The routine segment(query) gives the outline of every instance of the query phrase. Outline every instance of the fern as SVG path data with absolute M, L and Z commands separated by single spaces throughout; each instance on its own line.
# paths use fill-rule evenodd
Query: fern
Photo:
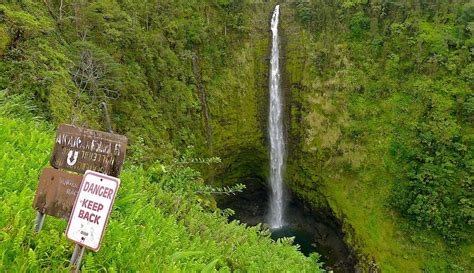
M 218 187 L 213 187 L 209 185 L 207 185 L 203 186 L 201 190 L 196 190 L 195 193 L 202 194 L 217 194 L 230 195 L 234 195 L 237 193 L 241 192 L 246 188 L 245 185 L 241 184 L 237 184 L 232 186 Z
M 257 270 L 269 272 L 283 269 L 306 271 L 319 271 L 312 261 L 295 251 L 294 247 L 274 242 L 258 228 L 248 228 L 235 222 L 228 223 L 227 216 L 231 214 L 231 210 L 222 211 L 205 209 L 199 200 L 212 200 L 211 194 L 232 194 L 243 189 L 244 186 L 215 188 L 204 185 L 199 173 L 185 164 L 177 164 L 148 170 L 141 166 L 127 166 L 121 174 L 122 184 L 105 234 L 101 251 L 95 253 L 87 250 L 83 260 L 83 271 L 168 272 L 212 272 L 217 268 L 224 271 L 248 271 Z M 72 243 L 66 240 L 64 234 L 67 222 L 48 216 L 42 231 L 38 235 L 32 232 L 35 213 L 31 206 L 39 175 L 49 156 L 54 135 L 42 122 L 15 118 L 0 117 L 0 138 L 4 141 L 0 147 L 0 169 L 6 169 L 0 175 L 0 271 L 67 271 L 69 259 L 73 252 Z
M 219 260 L 220 259 L 215 259 L 204 267 L 201 272 L 204 273 L 216 272 L 215 271 L 215 267 Z

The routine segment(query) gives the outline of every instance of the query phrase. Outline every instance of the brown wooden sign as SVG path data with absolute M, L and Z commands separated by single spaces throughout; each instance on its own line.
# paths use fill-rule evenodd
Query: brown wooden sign
M 51 168 L 45 168 L 42 173 L 34 199 L 33 207 L 39 212 L 63 219 L 68 220 L 75 202 L 76 196 L 82 180 L 82 176 L 69 173 Z
M 118 177 L 124 160 L 127 146 L 127 139 L 125 136 L 116 134 L 76 127 L 69 125 L 60 125 L 57 131 L 53 153 L 50 162 L 52 166 L 59 169 L 63 169 L 83 173 L 87 170 L 91 170 L 107 174 L 113 176 Z

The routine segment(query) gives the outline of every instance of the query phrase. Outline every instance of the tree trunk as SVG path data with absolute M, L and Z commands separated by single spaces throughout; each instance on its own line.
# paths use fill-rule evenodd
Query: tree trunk
M 210 152 L 212 153 L 212 129 L 210 124 L 209 111 L 208 105 L 207 102 L 206 94 L 204 86 L 202 82 L 202 78 L 201 71 L 199 65 L 199 60 L 197 56 L 198 55 L 193 55 L 192 59 L 192 63 L 193 73 L 197 83 L 197 87 L 200 100 L 203 111 L 202 112 L 205 125 L 207 145 Z

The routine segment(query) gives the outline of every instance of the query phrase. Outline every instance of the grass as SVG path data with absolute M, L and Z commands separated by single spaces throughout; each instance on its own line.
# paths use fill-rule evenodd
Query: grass
M 275 242 L 269 238 L 266 232 L 257 227 L 250 228 L 235 222 L 229 223 L 223 213 L 207 208 L 196 194 L 182 190 L 166 190 L 163 185 L 178 187 L 182 183 L 197 183 L 192 180 L 174 181 L 180 176 L 173 176 L 169 173 L 153 174 L 139 166 L 128 165 L 122 173 L 121 178 L 122 182 L 106 232 L 101 250 L 97 253 L 87 251 L 83 263 L 82 272 L 108 271 L 143 272 L 212 272 L 216 271 L 229 272 L 274 272 L 278 271 L 295 272 L 320 272 L 316 257 L 305 257 L 287 239 Z M 32 207 L 33 198 L 39 175 L 43 167 L 47 166 L 53 142 L 54 132 L 49 125 L 41 121 L 34 120 L 30 117 L 22 118 L 15 115 L 19 111 L 12 111 L 0 117 L 0 138 L 2 142 L 0 148 L 0 272 L 48 272 L 69 271 L 68 262 L 73 250 L 74 245 L 66 239 L 64 233 L 66 222 L 52 217 L 47 217 L 42 231 L 38 234 L 33 233 L 33 225 L 36 214 Z M 0 105 L 0 109 L 6 108 L 4 100 Z

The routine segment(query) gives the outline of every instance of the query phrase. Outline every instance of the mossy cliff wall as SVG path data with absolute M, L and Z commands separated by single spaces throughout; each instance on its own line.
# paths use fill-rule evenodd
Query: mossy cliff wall
M 223 163 L 202 168 L 203 174 L 219 184 L 231 184 L 255 179 L 261 182 L 266 175 L 266 156 L 265 142 L 267 77 L 268 72 L 269 22 L 274 1 L 186 1 L 23 1 L 0 5 L 0 90 L 9 94 L 23 94 L 35 101 L 38 114 L 55 123 L 67 123 L 99 129 L 105 129 L 101 101 L 108 103 L 114 131 L 128 136 L 131 146 L 129 159 L 146 165 L 158 160 L 170 163 L 176 158 L 200 158 L 218 156 Z
M 208 75 L 211 79 L 208 84 L 209 102 L 214 145 L 212 153 L 222 158 L 222 163 L 215 171 L 216 183 L 220 184 L 251 183 L 266 183 L 268 155 L 266 145 L 267 136 L 266 132 L 267 122 L 269 52 L 270 42 L 269 22 L 273 5 L 267 5 L 264 9 L 256 10 L 251 22 L 252 28 L 247 39 L 239 41 L 239 48 L 232 52 L 232 61 L 223 71 L 216 75 Z
M 427 189 L 432 194 L 446 194 L 446 190 L 452 189 L 450 196 L 470 195 L 462 167 L 470 159 L 461 151 L 451 158 L 463 158 L 458 162 L 460 169 L 442 171 L 453 176 L 443 181 L 441 173 L 435 180 L 447 187 L 417 189 L 415 185 L 427 185 L 408 176 L 413 173 L 426 178 L 427 172 L 436 172 L 437 166 L 449 166 L 432 158 L 448 158 L 437 133 L 440 128 L 447 135 L 465 135 L 454 140 L 464 147 L 469 141 L 467 126 L 464 108 L 467 102 L 468 79 L 456 76 L 454 70 L 465 71 L 467 47 L 461 46 L 467 38 L 463 29 L 456 26 L 463 19 L 462 3 L 456 3 L 460 9 L 449 9 L 442 4 L 411 7 L 409 2 L 394 6 L 372 2 L 338 1 L 286 1 L 281 8 L 281 24 L 284 43 L 284 84 L 287 100 L 288 167 L 286 181 L 292 192 L 315 208 L 331 211 L 342 223 L 347 243 L 358 253 L 362 272 L 381 270 L 385 272 L 452 272 L 472 269 L 470 254 L 474 248 L 472 241 L 450 242 L 450 236 L 456 232 L 453 224 L 447 233 L 441 228 L 444 223 L 432 224 L 440 211 L 453 219 L 461 219 L 463 210 L 457 205 L 446 211 L 447 202 L 439 206 L 428 202 L 412 205 L 407 214 L 417 214 L 415 221 L 401 216 L 396 204 L 412 202 L 405 195 L 428 201 L 432 195 L 422 196 Z M 441 63 L 433 70 L 433 56 L 438 49 L 439 54 L 459 56 L 448 69 Z M 458 226 L 462 231 L 460 236 L 469 236 L 467 217 Z M 421 143 L 438 143 L 435 148 L 420 149 Z M 443 30 L 446 36 L 436 36 L 432 31 L 435 26 Z M 455 37 L 460 44 L 450 47 L 448 37 Z M 438 112 L 442 104 L 449 108 L 448 112 Z M 409 46 L 413 41 L 418 41 L 418 47 Z M 410 169 L 421 161 L 424 166 Z M 436 82 L 446 84 L 438 90 Z M 439 18 L 433 16 L 432 10 L 437 10 Z M 416 219 L 428 219 L 428 225 Z M 408 189 L 398 190 L 407 185 L 413 185 Z M 429 160 L 420 158 L 432 154 Z M 447 93 L 457 94 L 455 99 Z M 456 20 L 445 19 L 458 16 Z

